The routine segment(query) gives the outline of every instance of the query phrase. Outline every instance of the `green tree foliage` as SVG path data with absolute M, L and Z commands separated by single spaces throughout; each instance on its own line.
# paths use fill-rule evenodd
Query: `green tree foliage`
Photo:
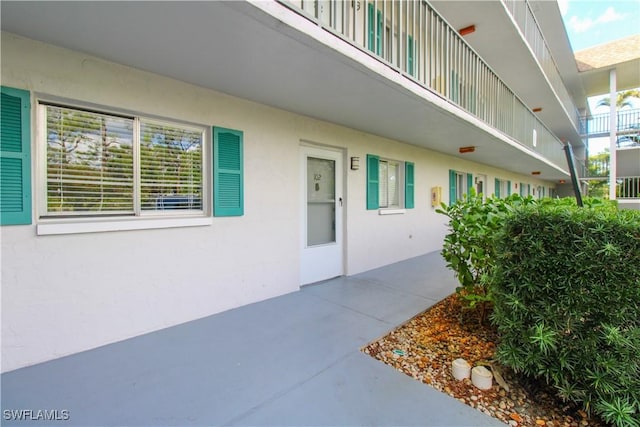
M 536 202 L 531 196 L 524 198 L 519 195 L 514 194 L 505 199 L 490 197 L 485 201 L 481 195 L 477 195 L 472 189 L 471 194 L 460 199 L 450 207 L 443 203 L 437 212 L 445 215 L 450 219 L 448 224 L 450 233 L 445 236 L 442 254 L 449 268 L 453 270 L 460 284 L 456 290 L 467 304 L 468 308 L 479 309 L 481 322 L 492 305 L 492 296 L 488 284 L 493 273 L 494 263 L 494 253 L 493 236 L 503 225 L 505 217 L 517 206 Z
M 616 106 L 619 108 L 632 108 L 633 106 L 632 99 L 636 99 L 640 100 L 640 91 L 636 89 L 619 92 L 617 93 Z M 601 100 L 597 103 L 597 106 L 610 106 L 610 98 L 606 97 Z
M 588 167 L 588 177 L 608 177 L 609 171 L 609 162 L 610 156 L 608 152 L 604 152 L 589 156 Z M 609 188 L 607 179 L 597 179 L 595 180 L 588 180 L 588 193 L 590 197 L 601 198 L 608 198 L 609 194 Z

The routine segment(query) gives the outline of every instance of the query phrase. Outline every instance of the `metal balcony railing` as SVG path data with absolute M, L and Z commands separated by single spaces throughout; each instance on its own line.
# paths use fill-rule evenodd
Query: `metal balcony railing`
M 617 112 L 617 129 L 616 131 L 619 136 L 627 134 L 640 134 L 640 109 L 622 109 Z M 603 113 L 584 118 L 586 125 L 583 135 L 590 137 L 605 136 L 610 133 L 610 113 Z
M 528 0 L 501 0 L 511 15 L 524 37 L 537 60 L 540 66 L 570 118 L 576 130 L 580 130 L 580 116 L 579 112 L 567 90 L 565 85 L 561 77 L 556 63 L 545 40 L 529 4 Z
M 372 55 L 427 88 L 437 93 L 560 167 L 566 167 L 563 144 L 507 86 L 453 28 L 424 0 L 373 0 L 369 1 L 353 0 L 276 0 L 315 22 L 320 26 Z
M 640 176 L 630 176 L 626 177 L 618 177 L 616 180 L 616 198 L 621 199 L 631 199 L 640 198 Z

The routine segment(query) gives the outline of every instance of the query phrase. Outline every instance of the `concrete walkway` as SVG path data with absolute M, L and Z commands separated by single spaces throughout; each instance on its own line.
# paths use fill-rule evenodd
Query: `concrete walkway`
M 300 291 L 78 354 L 2 374 L 2 425 L 114 426 L 206 426 L 221 425 L 244 426 L 392 426 L 408 425 L 427 426 L 499 426 L 503 424 L 429 387 L 362 353 L 360 348 L 454 291 L 455 281 L 437 252 L 354 276 L 338 278 L 304 288 Z M 8 421 L 7 410 L 49 410 L 68 411 L 69 419 L 65 421 Z

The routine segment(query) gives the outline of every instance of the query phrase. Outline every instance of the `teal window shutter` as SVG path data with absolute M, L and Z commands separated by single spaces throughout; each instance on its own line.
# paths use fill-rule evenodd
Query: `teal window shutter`
M 368 3 L 367 8 L 368 41 L 368 46 L 369 50 L 379 55 L 382 55 L 381 49 L 382 45 L 383 23 L 382 12 L 379 10 L 376 11 L 373 3 Z
M 452 205 L 456 203 L 457 199 L 457 174 L 455 170 L 449 170 L 449 205 Z
M 473 187 L 473 175 L 471 174 L 467 174 L 466 179 L 467 177 L 467 195 L 471 195 L 471 191 Z
M 31 144 L 30 129 L 30 93 L 27 91 L 1 86 L 0 113 L 0 225 L 32 224 L 31 202 Z
M 511 194 L 511 181 L 507 181 L 507 196 L 510 196 Z
M 368 154 L 367 157 L 367 195 L 366 193 L 367 200 L 366 202 L 367 210 L 379 209 L 379 157 L 377 156 Z
M 405 162 L 405 208 L 410 209 L 414 208 L 415 204 L 414 189 L 414 170 L 415 168 L 414 163 L 409 162 Z
M 373 3 L 367 3 L 367 14 L 368 36 L 368 49 L 375 53 L 375 23 L 374 25 L 375 17 L 375 11 Z
M 495 188 L 494 193 L 495 197 L 500 198 L 500 188 L 501 184 L 500 180 L 496 178 L 495 181 Z
M 243 193 L 243 131 L 213 127 L 213 172 L 214 176 L 213 189 L 213 216 L 242 216 L 244 212 Z
M 408 73 L 412 76 L 414 76 L 414 42 L 413 37 L 409 34 L 407 41 L 407 69 Z

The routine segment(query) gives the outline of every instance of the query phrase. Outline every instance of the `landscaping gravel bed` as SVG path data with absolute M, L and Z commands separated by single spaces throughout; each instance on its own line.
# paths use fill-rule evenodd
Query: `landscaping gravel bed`
M 553 392 L 538 382 L 519 377 L 506 368 L 497 366 L 492 360 L 496 346 L 497 335 L 490 326 L 481 324 L 470 312 L 465 312 L 455 294 L 415 317 L 388 334 L 363 348 L 364 352 L 410 376 L 435 388 L 484 413 L 514 426 L 565 426 L 569 427 L 606 425 L 600 420 L 589 418 L 585 412 L 554 397 Z M 484 391 L 474 387 L 468 378 L 458 382 L 451 374 L 451 363 L 458 358 L 464 358 L 471 366 L 484 365 L 501 375 L 508 389 L 503 388 L 494 380 L 492 388 Z

